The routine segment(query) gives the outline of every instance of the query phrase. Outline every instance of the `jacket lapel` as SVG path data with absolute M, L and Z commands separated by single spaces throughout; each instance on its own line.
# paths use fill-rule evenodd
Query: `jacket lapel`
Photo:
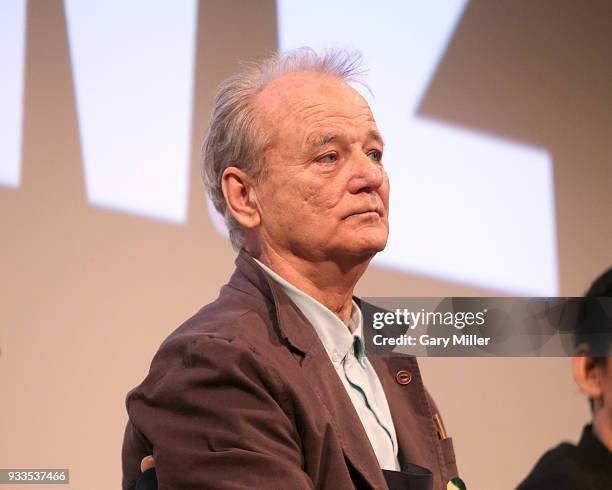
M 316 332 L 297 307 L 274 281 L 269 281 L 265 274 L 248 254 L 241 251 L 236 261 L 238 268 L 275 306 L 280 337 L 286 340 L 300 354 L 302 371 L 328 415 L 330 421 L 341 444 L 345 457 L 353 467 L 368 483 L 373 488 L 387 488 L 383 474 L 364 428 L 344 387 Z
M 438 469 L 443 467 L 443 457 L 426 391 L 425 391 L 416 357 L 398 356 L 396 357 L 370 357 L 370 361 L 378 375 L 386 395 L 394 424 L 400 450 L 400 464 L 411 463 L 427 468 L 432 471 L 434 479 L 434 488 L 438 488 L 443 483 Z M 406 382 L 409 376 L 410 381 Z

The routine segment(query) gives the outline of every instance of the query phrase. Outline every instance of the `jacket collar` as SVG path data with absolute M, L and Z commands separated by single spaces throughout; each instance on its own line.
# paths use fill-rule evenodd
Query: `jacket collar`
M 268 301 L 274 304 L 281 338 L 285 339 L 292 347 L 305 354 L 309 351 L 317 339 L 315 331 L 311 328 L 303 328 L 304 324 L 310 325 L 299 309 L 290 299 L 280 286 L 273 281 L 247 252 L 241 249 L 235 261 L 237 269 L 230 281 L 231 286 L 241 289 L 242 277 L 247 279 L 251 286 L 255 287 Z
M 301 363 L 302 370 L 326 411 L 337 436 L 342 446 L 345 457 L 369 484 L 373 488 L 387 488 L 383 474 L 363 426 L 341 381 L 338 376 L 332 363 L 315 331 L 296 305 L 292 302 L 280 286 L 270 279 L 250 255 L 241 249 L 235 262 L 237 269 L 230 281 L 231 286 L 249 293 L 256 291 L 245 291 L 248 287 L 257 289 L 268 301 L 274 304 L 280 337 L 284 339 L 303 356 Z

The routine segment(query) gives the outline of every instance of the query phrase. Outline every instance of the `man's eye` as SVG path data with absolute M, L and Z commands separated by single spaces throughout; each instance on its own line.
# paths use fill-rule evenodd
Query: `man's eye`
M 338 155 L 335 153 L 329 153 L 318 158 L 317 161 L 323 163 L 335 163 L 338 159 Z
M 382 160 L 382 152 L 379 150 L 371 150 L 368 154 L 369 157 L 378 162 L 381 162 Z

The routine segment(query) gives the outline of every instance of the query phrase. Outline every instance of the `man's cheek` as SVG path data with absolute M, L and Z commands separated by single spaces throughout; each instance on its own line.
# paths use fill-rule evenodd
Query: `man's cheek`
M 314 186 L 303 190 L 305 191 L 301 194 L 300 204 L 301 202 L 300 213 L 304 214 L 312 213 L 317 214 L 319 218 L 322 218 L 325 213 L 330 209 L 334 207 L 334 201 L 323 193 L 324 188 Z

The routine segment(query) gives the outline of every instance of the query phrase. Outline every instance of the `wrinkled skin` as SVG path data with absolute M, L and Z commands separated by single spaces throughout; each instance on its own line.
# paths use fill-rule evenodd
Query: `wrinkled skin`
M 329 260 L 341 262 L 350 257 L 360 260 L 370 257 L 385 247 L 388 233 L 388 209 L 389 181 L 382 165 L 382 142 L 369 106 L 359 93 L 346 84 L 334 78 L 311 73 L 293 73 L 270 83 L 258 97 L 257 103 L 264 125 L 272 130 L 271 143 L 266 152 L 265 165 L 267 175 L 256 191 L 261 212 L 261 240 L 270 248 L 281 254 L 288 254 L 314 262 Z
M 385 248 L 388 235 L 389 180 L 382 164 L 383 142 L 368 104 L 356 90 L 337 78 L 313 72 L 293 72 L 270 82 L 257 96 L 254 103 L 259 125 L 268 137 L 263 160 L 264 177 L 256 181 L 236 168 L 226 169 L 223 179 L 226 200 L 234 216 L 246 231 L 246 249 L 296 286 L 322 303 L 344 320 L 350 315 L 352 289 L 374 255 Z

